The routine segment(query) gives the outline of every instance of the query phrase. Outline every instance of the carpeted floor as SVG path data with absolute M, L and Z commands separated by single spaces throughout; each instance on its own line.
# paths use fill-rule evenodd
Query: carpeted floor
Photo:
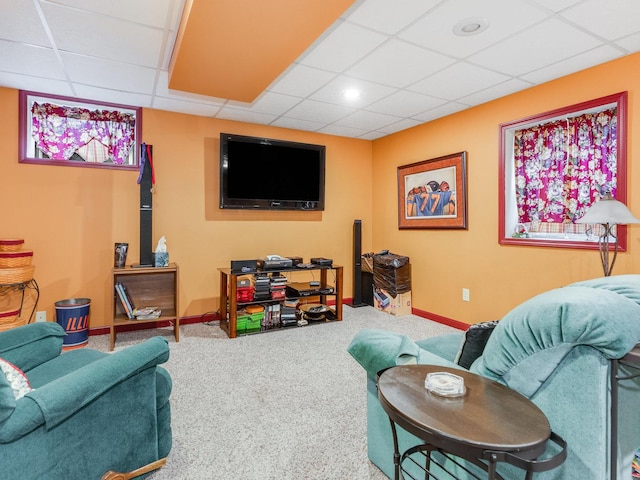
M 412 315 L 397 317 L 379 312 L 371 307 L 353 308 L 344 306 L 342 321 L 228 339 L 218 325 L 186 325 L 181 328 L 181 341 L 176 344 L 170 328 L 121 333 L 117 337 L 116 350 L 157 335 L 168 337 L 172 355 L 165 366 L 173 378 L 172 410 L 173 448 L 165 467 L 150 476 L 150 480 L 276 479 L 280 480 L 307 479 L 383 480 L 387 477 L 368 461 L 366 431 L 366 373 L 345 350 L 353 336 L 363 328 L 381 328 L 405 334 L 415 340 L 451 332 L 455 329 Z M 90 337 L 89 348 L 108 351 L 108 335 Z

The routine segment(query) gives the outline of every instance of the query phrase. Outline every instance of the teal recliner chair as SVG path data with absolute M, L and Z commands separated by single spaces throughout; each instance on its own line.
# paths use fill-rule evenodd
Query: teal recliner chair
M 169 374 L 157 365 L 167 361 L 169 354 L 168 342 L 159 336 L 112 354 L 108 354 L 86 348 L 61 353 L 65 331 L 56 323 L 45 323 L 27 325 L 0 333 L 0 357 L 24 372 L 32 390 L 18 399 L 5 375 L 0 372 L 0 478 L 7 480 L 48 479 L 55 480 L 98 480 L 102 478 L 119 478 L 114 473 L 136 472 L 141 479 L 150 471 L 162 465 L 171 448 L 170 404 L 171 380 Z
M 534 474 L 537 480 L 610 480 L 614 475 L 619 480 L 630 480 L 633 456 L 640 446 L 640 378 L 613 381 L 611 371 L 619 365 L 616 360 L 625 356 L 640 340 L 640 275 L 621 275 L 577 283 L 541 294 L 518 306 L 499 321 L 487 342 L 482 355 L 471 364 L 470 371 L 497 381 L 521 393 L 535 403 L 547 416 L 552 430 L 567 441 L 567 459 L 559 468 Z M 398 364 L 417 363 L 462 368 L 455 361 L 465 335 L 455 333 L 413 342 L 408 337 L 380 330 L 363 330 L 355 336 L 347 350 L 367 371 L 367 389 L 368 453 L 370 460 L 392 479 L 394 474 L 392 437 L 389 420 L 378 400 L 376 385 L 376 373 Z M 399 428 L 399 452 L 423 442 Z M 500 463 L 498 470 L 507 479 L 524 478 L 523 471 Z M 640 372 L 621 363 L 617 376 L 622 377 Z M 618 398 L 615 412 L 619 419 L 614 426 L 612 411 L 612 390 Z M 458 478 L 463 480 L 469 476 L 453 468 Z

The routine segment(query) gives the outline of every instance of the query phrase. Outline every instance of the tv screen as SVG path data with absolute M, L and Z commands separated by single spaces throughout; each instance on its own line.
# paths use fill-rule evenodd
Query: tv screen
M 237 209 L 299 210 L 324 210 L 325 170 L 325 146 L 263 138 L 220 133 L 220 208 Z

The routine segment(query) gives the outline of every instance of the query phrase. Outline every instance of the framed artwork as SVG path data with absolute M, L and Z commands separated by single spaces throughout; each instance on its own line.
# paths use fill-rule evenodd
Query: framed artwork
M 467 229 L 467 190 L 466 167 L 466 152 L 457 153 L 398 167 L 398 229 Z

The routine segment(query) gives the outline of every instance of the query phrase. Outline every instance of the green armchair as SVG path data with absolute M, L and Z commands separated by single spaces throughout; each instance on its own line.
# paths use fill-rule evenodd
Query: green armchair
M 113 472 L 134 472 L 120 478 L 144 477 L 149 471 L 163 465 L 172 445 L 169 396 L 172 384 L 168 372 L 157 365 L 168 361 L 169 349 L 166 339 L 156 337 L 112 354 L 85 348 L 62 352 L 64 330 L 56 323 L 42 322 L 27 325 L 0 333 L 0 358 L 23 370 L 32 390 L 17 399 L 9 380 L 0 372 L 0 476 L 7 480 L 47 479 L 86 480 L 116 477 Z

